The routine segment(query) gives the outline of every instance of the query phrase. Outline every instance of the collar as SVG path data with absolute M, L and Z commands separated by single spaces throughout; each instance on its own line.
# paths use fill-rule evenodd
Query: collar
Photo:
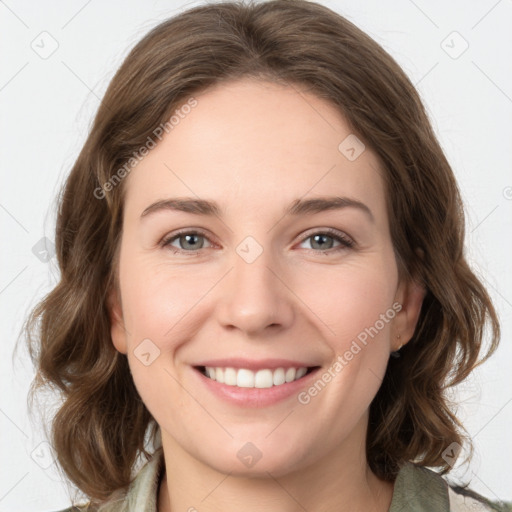
M 438 474 L 426 468 L 415 465 L 411 463 L 406 463 L 400 470 L 395 480 L 393 496 L 389 512 L 449 512 L 450 508 L 448 490 L 448 486 L 445 480 Z
M 400 470 L 395 480 L 393 496 L 389 512 L 450 512 L 448 489 L 446 481 L 438 474 L 428 469 L 407 462 Z M 159 447 L 153 456 L 139 472 L 123 496 L 100 507 L 98 512 L 157 512 L 157 504 L 159 485 L 163 475 L 164 463 L 163 449 Z

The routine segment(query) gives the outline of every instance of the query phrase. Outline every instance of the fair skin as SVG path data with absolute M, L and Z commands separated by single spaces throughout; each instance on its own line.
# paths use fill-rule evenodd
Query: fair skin
M 195 96 L 198 104 L 137 166 L 125 181 L 125 204 L 119 260 L 120 297 L 112 294 L 112 339 L 116 349 L 127 356 L 138 393 L 161 428 L 166 470 L 158 496 L 158 511 L 305 511 L 388 511 L 394 486 L 374 475 L 366 463 L 365 442 L 369 406 L 379 388 L 391 352 L 412 338 L 424 292 L 414 282 L 400 282 L 391 240 L 380 163 L 369 147 L 352 162 L 337 147 L 352 132 L 337 109 L 313 94 L 290 87 L 245 79 L 219 85 Z M 317 371 L 293 383 L 295 392 L 266 406 L 235 403 L 211 391 L 208 383 L 225 386 L 203 376 L 195 366 L 206 360 L 237 357 L 256 362 L 276 358 L 301 362 Z M 298 403 L 298 391 L 307 391 L 366 328 L 372 325 L 397 302 L 403 306 L 308 404 Z M 219 217 L 163 208 L 141 215 L 150 205 L 176 196 L 217 202 L 220 210 Z M 369 208 L 352 206 L 296 215 L 283 213 L 293 201 L 333 196 L 351 198 Z M 237 452 L 250 441 L 262 457 L 253 465 L 244 464 Z M 159 355 L 147 366 L 138 359 L 136 349 L 145 338 L 151 340 L 144 351 Z M 252 242 L 241 247 L 258 257 L 249 263 L 236 248 L 250 235 Z M 352 248 L 345 246 L 339 235 L 353 242 Z M 197 237 L 176 236 L 183 229 Z M 324 233 L 330 227 L 337 233 Z

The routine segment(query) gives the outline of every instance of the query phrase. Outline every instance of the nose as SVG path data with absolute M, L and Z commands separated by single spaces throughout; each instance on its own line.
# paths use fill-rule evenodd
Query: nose
M 255 336 L 269 331 L 276 332 L 286 328 L 292 324 L 294 315 L 293 300 L 294 295 L 286 281 L 286 276 L 273 261 L 269 251 L 265 251 L 254 261 L 249 263 L 235 253 L 233 259 L 233 267 L 224 280 L 221 290 L 221 296 L 217 304 L 217 316 L 220 323 L 225 327 L 231 329 L 238 329 L 248 335 Z

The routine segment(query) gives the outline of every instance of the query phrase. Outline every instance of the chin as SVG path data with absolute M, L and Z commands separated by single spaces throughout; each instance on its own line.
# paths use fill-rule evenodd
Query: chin
M 275 477 L 284 476 L 306 465 L 307 455 L 302 450 L 298 450 L 293 446 L 300 446 L 300 443 L 290 442 L 285 445 L 268 441 L 262 435 L 261 442 L 256 439 L 251 442 L 242 442 L 233 439 L 228 446 L 221 447 L 217 446 L 209 449 L 207 454 L 198 454 L 203 463 L 222 473 L 234 476 L 256 478 L 268 478 L 269 473 Z

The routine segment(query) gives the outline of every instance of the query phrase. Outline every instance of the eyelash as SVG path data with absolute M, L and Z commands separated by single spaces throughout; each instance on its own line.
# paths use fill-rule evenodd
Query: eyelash
M 328 254 L 336 253 L 342 250 L 351 249 L 355 247 L 355 242 L 342 233 L 331 228 L 325 228 L 325 229 L 314 232 L 303 238 L 300 242 L 301 243 L 317 235 L 326 235 L 341 243 L 339 246 L 323 250 L 307 249 L 308 251 L 312 251 L 317 253 Z M 161 241 L 160 245 L 166 248 L 170 248 L 174 254 L 198 255 L 201 249 L 193 250 L 185 250 L 176 248 L 170 245 L 174 241 L 183 235 L 197 235 L 202 236 L 209 240 L 209 239 L 205 233 L 199 230 L 183 230 L 171 235 L 173 236 L 166 237 Z

